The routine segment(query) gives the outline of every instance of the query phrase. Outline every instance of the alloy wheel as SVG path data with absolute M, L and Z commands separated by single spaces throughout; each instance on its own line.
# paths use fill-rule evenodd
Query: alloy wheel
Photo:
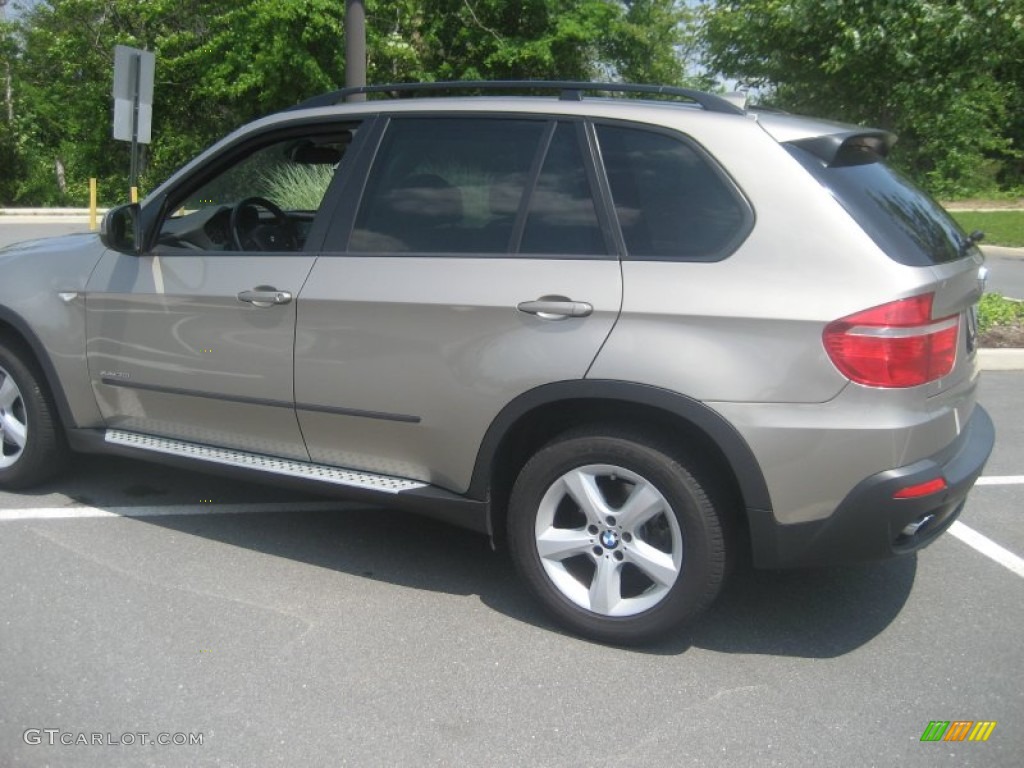
M 535 542 L 543 569 L 557 590 L 576 605 L 603 616 L 631 616 L 653 608 L 667 596 L 681 574 L 685 546 L 679 524 L 663 494 L 651 483 L 636 473 L 616 465 L 594 464 L 571 469 L 552 483 L 540 502 L 536 519 Z

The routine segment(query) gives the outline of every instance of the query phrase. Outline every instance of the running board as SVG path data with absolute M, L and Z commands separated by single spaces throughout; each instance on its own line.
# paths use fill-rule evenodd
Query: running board
M 105 440 L 107 444 L 217 464 L 224 466 L 265 472 L 295 478 L 365 490 L 392 494 L 427 489 L 429 484 L 419 481 L 333 467 L 325 465 L 273 457 L 231 449 L 218 448 L 174 439 L 147 435 L 109 428 L 105 433 Z

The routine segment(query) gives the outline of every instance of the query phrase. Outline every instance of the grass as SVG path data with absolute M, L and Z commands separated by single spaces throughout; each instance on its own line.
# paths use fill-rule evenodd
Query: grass
M 982 243 L 986 245 L 995 245 L 1011 247 L 1024 247 L 1024 211 L 1018 210 L 1008 211 L 954 211 L 950 212 L 964 230 L 969 233 L 975 230 L 982 230 L 986 235 Z
M 334 168 L 329 165 L 283 165 L 274 168 L 269 172 L 263 174 L 260 180 L 263 188 L 262 194 L 278 204 L 283 210 L 294 210 L 317 211 L 328 186 L 333 176 Z

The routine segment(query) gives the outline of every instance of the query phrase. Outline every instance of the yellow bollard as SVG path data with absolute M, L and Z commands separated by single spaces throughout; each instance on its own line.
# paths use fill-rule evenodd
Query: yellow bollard
M 97 178 L 90 178 L 89 183 L 89 229 L 94 232 L 97 228 Z
M 138 188 L 135 186 L 131 186 L 131 203 L 138 203 Z

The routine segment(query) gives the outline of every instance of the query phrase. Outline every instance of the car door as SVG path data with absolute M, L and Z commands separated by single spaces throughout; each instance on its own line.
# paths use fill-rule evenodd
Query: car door
M 426 481 L 455 491 L 465 491 L 484 432 L 502 408 L 514 398 L 542 384 L 583 378 L 615 321 L 621 301 L 620 270 L 596 190 L 587 130 L 582 122 L 468 115 L 393 118 L 386 126 L 369 166 L 362 196 L 350 202 L 348 221 L 340 217 L 298 301 L 295 379 L 297 414 L 313 461 Z
M 354 130 L 353 126 L 318 127 L 315 133 L 262 137 L 209 162 L 224 168 L 193 183 L 186 181 L 166 202 L 155 245 L 140 256 L 107 251 L 87 285 L 86 310 L 89 367 L 96 398 L 108 426 L 117 429 L 302 460 L 309 460 L 294 412 L 293 352 L 297 297 L 309 275 L 322 234 L 318 213 L 341 156 Z

